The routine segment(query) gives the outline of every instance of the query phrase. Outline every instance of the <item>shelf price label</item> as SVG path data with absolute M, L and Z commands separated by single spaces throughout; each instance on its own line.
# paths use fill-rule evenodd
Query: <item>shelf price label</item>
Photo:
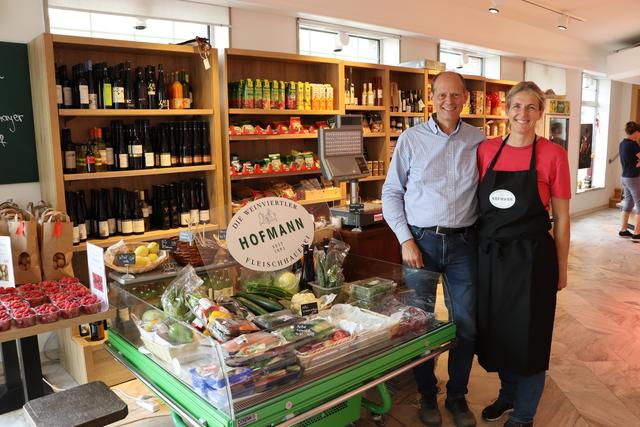
M 160 242 L 160 249 L 163 250 L 171 251 L 175 252 L 177 248 L 177 245 L 178 241 L 173 239 L 161 239 Z
M 102 310 L 106 310 L 109 305 L 107 280 L 104 262 L 104 249 L 96 245 L 87 242 L 87 259 L 91 292 L 101 300 L 102 304 Z M 133 257 L 133 262 L 135 265 L 135 254 L 132 253 Z M 118 258 L 121 255 L 117 255 Z
M 301 304 L 301 312 L 302 316 L 312 315 L 314 314 L 318 314 L 319 311 L 317 302 L 311 302 L 313 303 Z
M 363 213 L 364 211 L 364 204 L 362 203 L 358 203 L 356 204 L 350 204 L 349 207 L 349 212 L 352 213 Z
M 293 325 L 294 334 L 297 335 L 308 335 L 313 327 L 311 325 L 302 323 L 298 323 L 298 324 Z M 317 307 L 317 303 L 312 303 L 316 304 Z M 304 304 L 307 305 L 311 305 L 309 304 Z
M 128 266 L 135 265 L 136 260 L 136 256 L 135 253 L 124 253 L 122 254 L 117 254 L 116 257 L 116 261 L 118 265 L 123 266 Z
M 191 243 L 193 240 L 193 232 L 189 230 L 183 230 L 185 231 L 180 231 L 179 236 L 179 240 L 184 242 Z

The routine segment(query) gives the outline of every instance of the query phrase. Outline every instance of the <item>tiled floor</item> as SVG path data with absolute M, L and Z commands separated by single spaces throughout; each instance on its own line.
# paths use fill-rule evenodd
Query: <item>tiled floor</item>
M 551 363 L 544 392 L 535 421 L 537 426 L 552 427 L 623 427 L 640 426 L 640 261 L 640 245 L 617 237 L 618 213 L 614 210 L 604 210 L 573 221 L 569 281 L 568 288 L 559 293 Z M 417 416 L 419 398 L 411 375 L 405 375 L 389 383 L 394 402 L 392 410 L 385 418 L 385 426 L 422 426 Z M 496 377 L 474 364 L 470 379 L 468 399 L 472 410 L 478 416 L 478 425 L 502 426 L 502 423 L 485 423 L 479 419 L 480 410 L 496 397 L 499 385 Z M 115 424 L 141 427 L 172 426 L 166 407 L 153 414 L 140 409 L 131 399 L 126 397 L 130 413 L 126 420 Z M 63 387 L 73 385 L 73 381 L 57 364 L 45 367 L 46 377 L 55 384 Z M 27 425 L 20 411 L 0 416 L 0 426 L 22 427 Z M 133 397 L 148 393 L 139 382 L 133 381 L 117 387 Z M 447 360 L 445 355 L 437 363 L 438 378 L 445 378 Z M 363 419 L 356 424 L 362 426 L 377 425 L 364 410 Z M 451 417 L 443 409 L 444 426 L 454 426 Z

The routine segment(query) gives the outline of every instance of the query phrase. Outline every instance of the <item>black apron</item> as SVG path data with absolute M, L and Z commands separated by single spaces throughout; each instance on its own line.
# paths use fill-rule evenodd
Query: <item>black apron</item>
M 558 281 L 558 267 L 555 243 L 549 232 L 551 227 L 549 215 L 539 197 L 536 168 L 536 135 L 534 138 L 529 170 L 517 171 L 495 171 L 494 167 L 508 139 L 504 140 L 492 161 L 479 187 L 479 197 L 480 217 L 478 225 L 479 240 L 478 327 L 478 356 L 480 364 L 488 371 L 493 372 L 502 370 L 521 375 L 529 376 L 548 369 Z

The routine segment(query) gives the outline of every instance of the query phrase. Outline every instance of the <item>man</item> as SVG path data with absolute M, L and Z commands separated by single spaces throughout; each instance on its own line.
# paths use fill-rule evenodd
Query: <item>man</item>
M 407 271 L 406 282 L 425 303 L 423 307 L 432 312 L 434 308 L 437 279 L 442 274 L 448 308 L 457 328 L 457 346 L 449 352 L 447 395 L 445 406 L 452 414 L 457 427 L 470 427 L 476 425 L 475 417 L 469 409 L 465 398 L 469 376 L 474 354 L 476 303 L 475 273 L 476 269 L 476 232 L 474 227 L 477 217 L 477 203 L 476 194 L 478 179 L 476 156 L 477 145 L 485 139 L 480 130 L 460 120 L 460 114 L 468 95 L 461 75 L 453 72 L 444 72 L 433 78 L 431 96 L 435 110 L 428 122 L 408 129 L 399 138 L 382 191 L 383 210 L 384 218 L 396 235 L 402 247 L 402 257 Z M 442 419 L 437 403 L 437 380 L 434 374 L 434 360 L 417 367 L 414 372 L 419 391 L 422 395 L 422 405 L 418 415 L 426 426 L 440 426 Z

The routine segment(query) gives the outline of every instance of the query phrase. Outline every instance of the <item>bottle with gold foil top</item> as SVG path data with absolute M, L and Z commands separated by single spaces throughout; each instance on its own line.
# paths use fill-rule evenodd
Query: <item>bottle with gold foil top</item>
M 177 73 L 173 72 L 171 80 L 172 82 L 169 88 L 170 108 L 173 109 L 183 109 L 183 87 L 180 81 L 178 80 Z

